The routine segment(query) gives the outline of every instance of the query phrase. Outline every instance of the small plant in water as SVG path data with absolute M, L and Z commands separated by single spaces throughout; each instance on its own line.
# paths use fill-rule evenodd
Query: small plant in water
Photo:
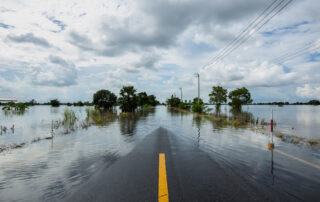
M 62 124 L 66 130 L 65 134 L 69 133 L 69 132 L 74 130 L 74 127 L 77 120 L 77 118 L 74 111 L 69 109 L 65 109 L 63 115 L 63 119 Z

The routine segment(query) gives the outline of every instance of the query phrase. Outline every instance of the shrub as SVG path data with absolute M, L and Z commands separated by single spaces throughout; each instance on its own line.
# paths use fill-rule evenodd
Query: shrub
M 187 103 L 183 102 L 180 102 L 178 106 L 178 107 L 182 109 L 189 110 L 191 107 L 191 105 Z
M 181 100 L 173 95 L 172 94 L 170 99 L 169 97 L 166 102 L 167 102 L 167 104 L 171 107 L 178 107 L 181 101 Z
M 192 105 L 192 111 L 197 113 L 201 113 L 205 112 L 206 108 L 206 107 L 203 103 L 199 102 L 201 103 L 197 102 L 193 102 Z

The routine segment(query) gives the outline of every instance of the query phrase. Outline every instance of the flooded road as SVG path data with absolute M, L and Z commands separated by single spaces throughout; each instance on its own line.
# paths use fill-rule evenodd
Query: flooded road
M 56 136 L 52 139 L 31 143 L 34 138 L 50 135 L 51 121 L 61 118 L 64 107 L 54 108 L 43 106 L 32 107 L 23 115 L 0 115 L 1 124 L 9 126 L 16 124 L 14 133 L 9 132 L 0 136 L 0 144 L 9 144 L 17 142 L 28 142 L 22 148 L 5 151 L 0 153 L 0 201 L 41 201 L 69 199 L 83 187 L 85 183 L 90 182 L 99 173 L 107 171 L 121 162 L 136 149 L 154 131 L 160 128 L 170 131 L 170 138 L 175 138 L 176 144 L 166 145 L 173 151 L 178 148 L 185 148 L 190 151 L 201 151 L 201 156 L 205 154 L 209 158 L 214 160 L 216 166 L 233 176 L 238 176 L 236 182 L 243 181 L 244 188 L 253 191 L 252 186 L 260 193 L 270 199 L 279 200 L 283 199 L 315 201 L 319 198 L 320 178 L 320 155 L 319 150 L 304 146 L 283 142 L 275 137 L 276 150 L 271 151 L 266 148 L 270 137 L 249 128 L 237 128 L 229 126 L 221 126 L 212 121 L 190 114 L 170 110 L 163 106 L 127 117 L 121 117 L 110 120 L 103 124 L 90 126 L 86 128 L 78 128 L 69 134 L 65 134 L 61 131 L 56 130 Z M 190 179 L 206 179 L 195 170 L 196 164 L 192 164 L 193 159 L 176 152 L 189 168 L 177 167 L 189 170 Z M 85 119 L 85 107 L 74 107 L 79 120 Z M 222 186 L 223 182 L 212 181 L 208 177 L 205 185 L 214 187 L 218 184 Z M 171 184 L 177 183 L 172 180 L 168 169 L 168 178 L 169 194 Z M 210 193 L 205 191 L 193 196 L 201 196 L 204 200 Z M 156 155 L 154 159 L 150 158 L 150 162 L 157 162 Z M 314 132 L 311 136 L 318 137 L 318 133 Z M 179 176 L 183 182 L 185 176 Z M 157 186 L 153 190 L 157 194 Z M 206 161 L 201 161 L 204 167 Z M 204 189 L 204 184 L 198 186 Z M 140 183 L 141 188 L 146 186 Z M 212 175 L 216 171 L 212 170 Z

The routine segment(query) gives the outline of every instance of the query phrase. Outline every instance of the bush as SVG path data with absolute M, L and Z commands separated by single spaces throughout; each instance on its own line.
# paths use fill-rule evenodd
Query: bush
M 22 112 L 26 110 L 25 109 L 29 108 L 27 107 L 29 106 L 23 103 L 15 103 L 11 102 L 2 107 L 3 110 L 10 111 Z
M 167 104 L 171 107 L 178 107 L 181 102 L 181 100 L 173 95 L 172 94 L 170 99 L 169 97 L 166 102 L 167 102 Z
M 180 102 L 178 106 L 178 107 L 182 109 L 189 110 L 191 107 L 191 105 L 187 103 L 183 102 Z
M 192 111 L 197 113 L 201 113 L 205 112 L 206 108 L 206 107 L 203 103 L 199 102 L 201 103 L 197 102 L 193 102 L 192 105 Z

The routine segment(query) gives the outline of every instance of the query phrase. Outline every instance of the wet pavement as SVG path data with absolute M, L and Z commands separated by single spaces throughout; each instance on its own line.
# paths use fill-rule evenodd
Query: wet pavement
M 241 170 L 235 170 L 231 167 L 225 164 L 221 164 L 217 158 L 213 155 L 209 155 L 205 152 L 201 150 L 189 139 L 184 139 L 176 135 L 161 126 L 145 138 L 142 142 L 138 144 L 134 150 L 108 168 L 102 169 L 91 178 L 88 182 L 84 183 L 80 189 L 74 193 L 65 201 L 158 201 L 158 164 L 159 153 L 164 153 L 166 157 L 167 176 L 169 195 L 169 201 L 298 201 L 303 200 L 312 201 L 316 201 L 320 198 L 318 193 L 312 193 L 306 198 L 301 198 L 288 192 L 279 186 L 275 187 L 269 186 L 253 179 L 248 178 L 247 171 Z

